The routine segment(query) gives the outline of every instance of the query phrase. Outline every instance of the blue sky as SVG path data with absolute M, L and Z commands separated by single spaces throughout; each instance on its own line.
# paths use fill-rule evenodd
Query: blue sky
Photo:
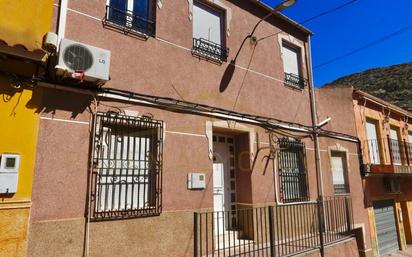
M 356 2 L 329 14 L 304 24 L 308 28 L 314 32 L 312 39 L 312 46 L 313 66 L 321 64 L 351 51 L 408 26 L 411 26 L 407 31 L 366 49 L 321 67 L 314 69 L 315 86 L 321 86 L 342 76 L 362 71 L 370 68 L 387 66 L 412 61 L 412 0 L 357 0 Z M 306 19 L 350 1 L 348 0 L 299 0 L 296 4 L 283 12 L 284 14 L 298 22 Z M 272 7 L 282 1 L 278 0 L 261 0 Z

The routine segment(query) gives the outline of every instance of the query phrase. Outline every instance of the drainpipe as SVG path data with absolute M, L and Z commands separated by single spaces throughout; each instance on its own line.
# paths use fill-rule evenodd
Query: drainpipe
M 313 134 L 315 153 L 315 166 L 317 178 L 318 207 L 319 220 L 320 244 L 321 245 L 320 249 L 320 253 L 322 257 L 324 256 L 324 245 L 323 230 L 325 223 L 324 217 L 323 198 L 324 193 L 323 184 L 323 179 L 322 174 L 320 153 L 319 138 L 317 114 L 315 94 L 314 85 L 312 65 L 311 48 L 310 40 L 310 36 L 308 36 L 308 48 L 309 68 L 308 74 L 310 77 L 309 93 L 310 101 L 310 106 L 312 121 Z
M 314 85 L 312 66 L 312 61 L 311 52 L 310 45 L 311 47 L 310 40 L 310 36 L 308 37 L 309 51 L 308 49 L 309 55 L 309 70 L 310 80 L 309 91 L 312 123 L 314 143 L 315 153 L 315 166 L 317 177 L 318 191 L 318 195 L 322 200 L 324 193 L 323 184 L 323 180 L 321 166 L 320 150 L 319 141 L 319 134 L 317 124 L 318 124 L 317 115 L 316 103 Z
M 61 39 L 65 37 L 65 33 L 66 23 L 67 12 L 68 0 L 60 0 L 59 16 L 58 23 L 58 30 L 57 32 L 59 41 L 59 43 Z

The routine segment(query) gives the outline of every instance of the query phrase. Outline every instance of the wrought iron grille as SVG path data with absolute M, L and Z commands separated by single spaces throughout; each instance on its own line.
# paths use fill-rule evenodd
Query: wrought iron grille
M 306 79 L 303 78 L 295 74 L 291 73 L 285 73 L 285 83 L 299 88 L 303 90 L 306 85 Z
M 349 193 L 349 189 L 348 184 L 335 184 L 333 185 L 334 189 L 334 193 L 337 194 L 344 194 Z
M 193 44 L 192 53 L 199 56 L 209 59 L 224 61 L 226 62 L 227 60 L 229 49 L 224 47 L 219 44 L 213 42 L 202 38 L 196 39 L 198 38 L 193 38 Z
M 279 173 L 280 195 L 282 201 L 286 203 L 290 202 L 294 202 L 307 201 L 308 197 L 306 163 L 305 145 L 303 142 L 295 140 L 291 140 L 287 138 L 278 139 L 278 143 L 281 150 L 279 152 Z
M 106 26 L 110 26 L 123 31 L 125 33 L 143 33 L 149 36 L 155 36 L 155 30 L 156 24 L 154 15 L 149 15 L 146 17 L 142 17 L 137 13 L 132 12 L 128 10 L 124 10 L 113 7 L 114 6 L 106 5 L 106 13 L 102 23 Z
M 134 117 L 111 113 L 97 113 L 94 118 L 93 158 L 92 189 L 92 202 L 91 217 L 95 220 L 117 219 L 156 215 L 161 213 L 161 182 L 162 160 L 163 122 L 145 117 Z

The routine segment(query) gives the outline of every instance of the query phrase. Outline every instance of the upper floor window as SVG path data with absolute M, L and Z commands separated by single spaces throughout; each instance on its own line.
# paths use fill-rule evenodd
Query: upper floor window
M 294 86 L 300 88 L 304 88 L 305 84 L 305 79 L 301 75 L 302 71 L 301 70 L 301 50 L 300 48 L 289 43 L 283 41 L 282 45 L 283 67 L 284 65 L 285 82 L 289 85 Z
M 156 5 L 155 0 L 109 0 L 108 6 L 106 8 L 106 16 L 104 20 L 106 24 L 114 26 L 117 28 L 129 33 L 136 32 L 145 34 L 151 36 L 155 36 L 155 17 Z
M 370 162 L 372 164 L 380 164 L 381 162 L 381 142 L 378 137 L 379 134 L 378 129 L 378 122 L 374 120 L 370 119 L 367 119 L 366 122 L 367 143 L 367 144 Z
M 349 193 L 348 177 L 347 170 L 347 164 L 346 153 L 344 152 L 332 151 L 331 154 L 331 167 L 333 183 L 334 191 L 335 194 L 344 194 Z
M 92 216 L 94 220 L 115 219 L 137 217 L 160 214 L 161 209 L 161 180 L 162 158 L 162 136 L 163 122 L 145 117 L 134 117 L 108 113 L 98 113 L 95 117 L 93 147 L 93 162 L 95 171 L 92 178 L 94 184 L 92 188 L 93 199 Z
M 411 145 L 412 143 L 412 131 L 409 131 L 408 134 L 408 141 Z
M 409 161 L 409 165 L 411 165 L 412 167 L 412 131 L 409 131 L 408 134 L 408 143 L 406 143 L 406 155 Z
M 308 199 L 307 177 L 306 166 L 306 152 L 305 145 L 303 142 L 296 140 L 287 138 L 283 138 L 278 141 L 280 150 L 279 159 L 279 180 L 281 200 L 286 203 L 291 202 L 307 201 Z
M 390 126 L 389 142 L 388 143 L 391 156 L 390 157 L 393 164 L 400 165 L 402 164 L 402 152 L 403 150 L 401 146 L 400 137 L 400 130 L 399 128 L 394 126 Z
M 228 51 L 225 47 L 225 24 L 225 12 L 216 8 L 211 7 L 196 1 L 193 4 L 193 47 L 192 52 L 195 54 L 208 59 L 223 61 L 227 61 Z

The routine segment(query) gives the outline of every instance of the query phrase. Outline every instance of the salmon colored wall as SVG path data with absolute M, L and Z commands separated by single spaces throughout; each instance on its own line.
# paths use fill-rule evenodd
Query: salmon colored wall
M 36 163 L 36 173 L 33 197 L 34 201 L 31 222 L 33 229 L 29 246 L 31 256 L 41 255 L 50 247 L 59 253 L 76 249 L 76 257 L 82 246 L 82 223 L 85 213 L 90 133 L 89 123 L 92 111 L 114 111 L 135 110 L 141 114 L 150 113 L 154 118 L 165 121 L 165 132 L 163 160 L 162 211 L 160 216 L 124 221 L 92 223 L 93 230 L 100 233 L 91 233 L 91 253 L 97 257 L 99 249 L 105 249 L 100 256 L 112 256 L 114 247 L 119 246 L 121 252 L 136 257 L 144 251 L 162 253 L 168 249 L 176 256 L 183 256 L 182 251 L 192 252 L 191 237 L 193 226 L 190 214 L 197 210 L 211 210 L 213 206 L 212 173 L 212 161 L 209 157 L 209 145 L 206 124 L 214 119 L 118 102 L 102 101 L 96 106 L 94 100 L 78 94 L 44 89 L 42 106 L 38 109 L 41 113 L 39 144 L 37 148 L 39 154 Z M 101 21 L 105 13 L 105 0 L 92 1 L 69 1 L 66 29 L 66 38 L 111 50 L 111 80 L 104 86 L 146 94 L 171 97 L 247 113 L 271 117 L 288 121 L 311 125 L 309 89 L 298 90 L 285 86 L 283 82 L 283 66 L 278 38 L 262 39 L 255 48 L 247 41 L 238 57 L 233 77 L 227 88 L 222 88 L 221 82 L 229 63 L 216 64 L 193 57 L 191 53 L 192 41 L 192 23 L 188 16 L 188 0 L 162 1 L 163 5 L 157 8 L 156 27 L 156 37 L 144 41 L 102 27 Z M 248 1 L 233 1 L 224 2 L 232 11 L 231 31 L 226 43 L 230 50 L 229 60 L 234 57 L 241 43 L 254 25 L 266 12 Z M 257 162 L 250 175 L 251 199 L 246 199 L 255 205 L 273 204 L 275 200 L 273 169 L 264 170 L 264 152 L 257 155 Z M 255 33 L 259 37 L 279 32 L 304 46 L 307 58 L 309 47 L 306 36 L 291 26 L 275 18 L 263 23 Z M 317 197 L 313 142 L 308 137 L 305 141 L 307 148 L 309 190 L 312 201 Z M 206 173 L 206 190 L 188 190 L 186 185 L 188 172 Z M 145 249 L 132 248 L 126 252 L 124 236 L 133 238 L 145 235 Z M 259 141 L 254 147 L 270 145 L 267 134 L 262 128 L 246 125 L 258 135 Z M 322 143 L 322 153 L 327 153 L 328 146 L 336 145 L 337 140 L 325 139 Z M 60 234 L 60 225 L 71 232 L 67 237 Z M 357 174 L 356 164 L 351 155 L 352 174 Z M 58 235 L 55 244 L 49 245 L 50 235 Z M 77 247 L 69 247 L 63 242 L 73 242 Z M 307 60 L 303 59 L 302 66 L 307 71 Z M 328 111 L 333 104 L 329 102 L 323 110 Z M 323 154 L 323 165 L 327 162 L 328 155 Z M 353 154 L 353 147 L 342 143 Z M 174 231 L 180 235 L 175 238 L 170 236 Z M 175 240 L 174 244 L 163 240 Z
M 342 141 L 332 141 L 321 138 L 320 143 L 322 149 L 321 154 L 322 169 L 325 195 L 334 195 L 331 167 L 331 151 L 338 151 L 346 153 L 348 177 L 349 194 L 352 198 L 355 227 L 361 231 L 360 235 L 363 240 L 357 239 L 364 245 L 358 245 L 362 256 L 368 256 L 372 250 L 372 243 L 369 235 L 371 230 L 370 225 L 368 211 L 368 207 L 365 202 L 365 193 L 362 179 L 360 171 L 360 155 L 362 154 L 359 150 L 359 144 Z M 332 87 L 334 86 L 327 86 L 316 91 L 318 114 L 318 120 L 321 121 L 330 116 L 331 120 L 324 128 L 328 130 L 335 131 L 351 135 L 355 137 L 358 137 L 356 119 L 352 96 L 353 88 L 346 86 Z

